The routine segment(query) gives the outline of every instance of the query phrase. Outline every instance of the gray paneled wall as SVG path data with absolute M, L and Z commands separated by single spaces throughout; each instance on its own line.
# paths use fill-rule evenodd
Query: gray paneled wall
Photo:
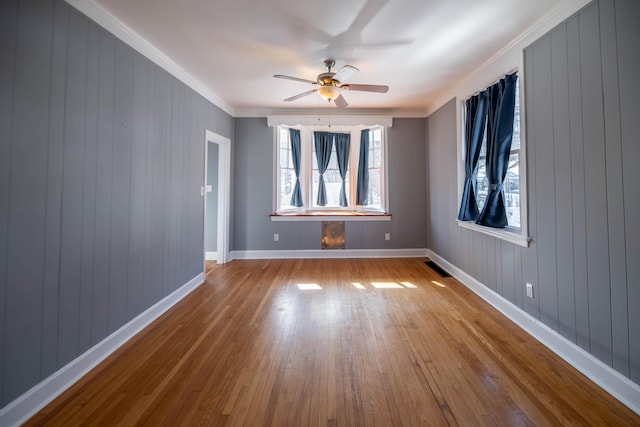
M 202 271 L 203 247 L 203 204 L 199 189 L 203 181 L 205 127 L 232 138 L 233 119 L 62 1 L 0 1 L 0 221 L 0 408 L 8 403 Z
M 208 252 L 217 252 L 217 234 L 218 202 L 218 177 L 219 145 L 208 141 L 207 177 L 207 185 L 211 185 L 212 192 L 207 193 L 206 220 L 205 250 Z
M 430 206 L 429 247 L 504 297 L 635 382 L 640 383 L 640 224 L 637 220 L 640 215 L 640 143 L 640 102 L 640 54 L 637 43 L 640 38 L 640 3 L 634 0 L 601 0 L 593 3 L 525 49 L 525 99 L 526 103 L 529 231 L 533 241 L 528 248 L 523 248 L 456 226 L 455 219 L 459 203 L 457 199 L 455 103 L 451 101 L 427 119 L 429 200 Z M 526 281 L 536 284 L 537 292 L 533 300 L 522 295 Z
M 321 222 L 271 222 L 274 172 L 274 130 L 268 127 L 264 118 L 236 118 L 234 162 L 234 214 L 235 225 L 233 229 L 235 250 L 293 250 L 321 248 Z M 394 119 L 393 125 L 388 131 L 388 158 L 390 211 L 392 215 L 391 222 L 346 222 L 346 249 L 376 249 L 425 248 L 427 243 L 425 222 L 426 212 L 424 119 Z M 391 241 L 385 241 L 383 235 L 388 231 L 391 235 Z M 279 233 L 279 242 L 273 242 L 274 233 Z

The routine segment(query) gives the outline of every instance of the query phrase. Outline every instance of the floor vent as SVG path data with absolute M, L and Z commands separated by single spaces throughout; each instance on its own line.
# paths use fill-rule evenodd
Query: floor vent
M 446 271 L 433 262 L 434 261 L 428 260 L 430 261 L 425 261 L 425 264 L 433 270 L 442 277 L 451 277 L 451 275 Z

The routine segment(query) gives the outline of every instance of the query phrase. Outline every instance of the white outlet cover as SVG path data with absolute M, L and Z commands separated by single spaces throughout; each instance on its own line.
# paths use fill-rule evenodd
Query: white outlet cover
M 527 297 L 532 298 L 533 298 L 533 284 L 529 283 L 526 283 L 526 293 Z

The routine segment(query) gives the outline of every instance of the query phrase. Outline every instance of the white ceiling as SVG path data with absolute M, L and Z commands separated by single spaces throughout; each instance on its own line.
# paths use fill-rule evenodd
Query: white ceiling
M 336 60 L 335 70 L 348 63 L 361 71 L 350 79 L 348 83 L 385 84 L 391 88 L 387 94 L 355 92 L 343 93 L 351 109 L 372 109 L 425 111 L 429 104 L 487 60 L 559 4 L 561 0 L 328 0 L 321 1 L 286 0 L 93 0 L 97 4 L 133 30 L 170 58 L 232 108 L 237 116 L 302 108 L 317 110 L 328 106 L 316 93 L 289 103 L 283 99 L 314 88 L 311 84 L 272 78 L 275 73 L 315 80 L 317 74 L 326 71 L 322 61 L 328 57 Z

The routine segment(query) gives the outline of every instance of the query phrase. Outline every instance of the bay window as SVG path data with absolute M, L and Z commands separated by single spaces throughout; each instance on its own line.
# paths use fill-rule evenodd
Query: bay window
M 329 213 L 333 212 L 341 214 L 355 213 L 386 213 L 386 161 L 385 130 L 384 126 L 309 126 L 305 125 L 293 126 L 279 125 L 276 129 L 276 153 L 274 209 L 275 213 Z M 296 184 L 299 184 L 301 201 L 294 197 Z M 295 140 L 299 138 L 299 151 L 297 154 Z M 296 174 L 296 160 L 299 166 L 299 175 Z

